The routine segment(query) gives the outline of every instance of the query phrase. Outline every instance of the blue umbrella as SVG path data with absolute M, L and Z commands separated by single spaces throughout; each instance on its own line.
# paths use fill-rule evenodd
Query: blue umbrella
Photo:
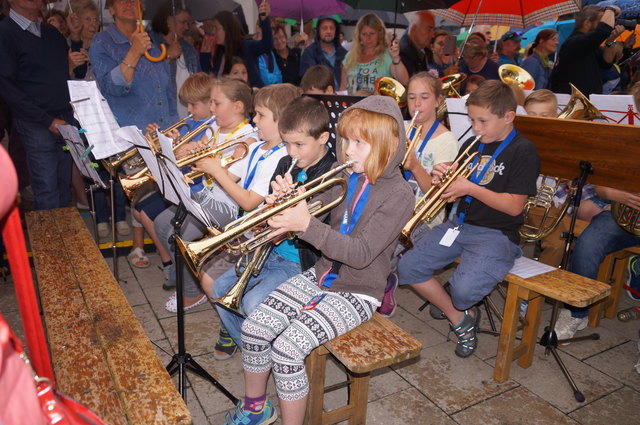
M 539 26 L 533 28 L 525 32 L 521 37 L 521 44 L 524 48 L 534 41 L 537 35 L 541 30 L 549 28 L 555 29 L 558 33 L 560 46 L 573 31 L 575 23 L 575 18 L 570 20 L 560 21 L 548 21 Z
M 607 1 L 602 1 L 596 4 L 603 7 L 610 6 L 618 6 L 621 10 L 621 18 L 628 19 L 635 19 L 640 18 L 640 1 L 636 0 L 605 0 Z

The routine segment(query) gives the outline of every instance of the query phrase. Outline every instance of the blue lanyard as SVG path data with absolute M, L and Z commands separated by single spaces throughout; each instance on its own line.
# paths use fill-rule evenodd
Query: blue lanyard
M 472 183 L 477 184 L 481 181 L 488 170 L 500 154 L 513 140 L 516 134 L 515 127 L 500 144 L 488 162 L 484 166 L 481 171 L 477 170 L 474 173 L 469 179 Z M 466 214 L 467 208 L 463 208 L 463 205 L 460 205 L 459 210 L 457 226 L 458 228 L 463 225 Z M 467 195 L 461 204 L 465 204 L 468 208 L 472 200 L 472 196 Z M 486 145 L 485 143 L 481 143 L 478 148 L 478 151 L 481 155 Z M 473 167 L 480 160 L 476 157 L 473 162 Z
M 368 178 L 366 178 L 364 183 L 352 209 L 352 213 L 349 217 L 349 207 L 352 198 L 356 190 L 357 182 L 360 174 L 356 173 L 352 173 L 349 179 L 348 186 L 347 201 L 345 210 L 340 227 L 340 233 L 343 234 L 349 235 L 358 222 L 368 200 L 370 190 L 370 186 Z M 330 272 L 325 277 L 321 284 L 327 288 L 331 287 L 333 281 L 338 277 L 338 273 Z
M 423 151 L 427 144 L 439 125 L 439 122 L 436 118 L 429 130 L 426 134 L 419 148 L 416 153 L 416 158 L 420 158 Z M 405 180 L 409 180 L 412 176 L 411 171 L 405 170 L 404 173 Z M 415 134 L 416 129 L 414 128 L 411 133 L 410 137 L 412 138 Z
M 260 156 L 251 169 L 251 165 L 256 153 L 261 149 L 259 148 L 263 145 L 267 142 L 263 142 L 253 151 L 250 157 L 247 170 L 248 175 L 243 185 L 243 187 L 246 191 L 254 179 L 259 163 L 264 160 L 270 156 L 284 146 L 284 142 L 281 142 L 264 153 Z

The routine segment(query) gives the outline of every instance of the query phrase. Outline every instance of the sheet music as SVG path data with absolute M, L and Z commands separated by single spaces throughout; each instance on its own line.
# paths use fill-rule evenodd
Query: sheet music
M 168 158 L 175 163 L 177 161 L 173 149 L 173 140 L 166 136 L 161 132 L 157 129 L 157 134 L 160 144 L 161 148 L 161 152 Z
M 84 154 L 87 149 L 84 142 L 80 136 L 76 127 L 69 125 L 56 125 L 69 149 L 75 164 L 83 176 L 89 179 L 104 189 L 108 187 L 103 181 L 98 174 L 96 169 L 91 166 L 91 160 L 89 156 Z
M 103 159 L 126 150 L 129 146 L 126 142 L 116 137 L 116 131 L 120 128 L 106 100 L 99 91 L 95 81 L 89 81 L 71 80 L 67 82 L 72 106 L 74 111 L 74 115 L 82 127 L 86 132 L 84 133 L 90 145 L 94 146 L 92 153 L 96 159 Z
M 200 205 L 191 198 L 191 191 L 189 186 L 182 178 L 183 175 L 174 162 L 166 159 L 161 159 L 154 154 L 150 149 L 147 141 L 137 127 L 133 126 L 129 126 L 119 129 L 116 135 L 137 147 L 140 154 L 149 168 L 158 186 L 161 193 L 165 199 L 175 205 L 179 205 L 181 201 L 189 213 L 207 227 L 214 227 L 212 222 Z
M 515 261 L 514 265 L 510 271 L 510 273 L 518 276 L 522 278 L 528 278 L 549 272 L 557 269 L 556 268 L 534 260 L 524 257 L 520 257 Z
M 640 116 L 632 95 L 602 95 L 592 94 L 589 98 L 593 105 L 607 118 L 608 122 L 631 125 L 640 125 Z

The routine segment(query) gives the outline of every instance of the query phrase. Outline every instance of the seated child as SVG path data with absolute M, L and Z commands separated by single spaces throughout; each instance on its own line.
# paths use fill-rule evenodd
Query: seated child
M 289 154 L 281 159 L 273 176 L 283 175 L 290 167 L 293 158 L 298 160 L 291 172 L 292 179 L 303 184 L 327 172 L 334 166 L 335 157 L 327 148 L 326 144 L 329 137 L 329 120 L 324 106 L 315 100 L 308 97 L 302 97 L 293 101 L 287 106 L 278 122 L 278 127 Z M 274 247 L 259 275 L 250 278 L 241 301 L 240 309 L 245 316 L 249 315 L 278 285 L 297 274 L 313 266 L 319 254 L 314 248 L 298 238 L 288 239 Z M 214 355 L 217 359 L 227 358 L 234 354 L 240 342 L 240 330 L 243 318 L 218 306 L 217 308 L 222 324 L 219 340 L 216 345 L 217 349 Z M 202 285 L 209 298 L 223 297 L 238 280 L 234 266 L 216 280 L 213 287 Z
M 342 114 L 336 130 L 343 141 L 338 143 L 340 161 L 353 160 L 352 175 L 343 170 L 341 176 L 348 181 L 347 197 L 330 212 L 330 225 L 309 214 L 307 203 L 303 201 L 268 220 L 277 233 L 296 232 L 300 240 L 306 241 L 323 253 L 314 267 L 285 281 L 260 304 L 243 323 L 241 333 L 245 388 L 245 398 L 228 418 L 226 423 L 273 423 L 277 415 L 271 402 L 266 396 L 268 376 L 273 372 L 279 399 L 283 424 L 303 424 L 309 387 L 305 367 L 305 358 L 313 349 L 369 320 L 380 303 L 390 269 L 390 259 L 402 226 L 411 216 L 413 209 L 412 191 L 399 170 L 406 146 L 401 113 L 395 101 L 387 96 L 371 96 L 353 105 Z M 274 192 L 286 193 L 292 184 L 291 175 L 277 177 L 272 186 Z M 343 188 L 334 187 L 315 197 L 326 202 L 336 199 Z
M 474 133 L 482 138 L 470 150 L 481 153 L 480 165 L 469 180 L 459 177 L 452 181 L 441 197 L 448 200 L 463 198 L 458 205 L 456 222 L 448 221 L 433 228 L 414 243 L 414 247 L 401 258 L 398 265 L 399 284 L 410 284 L 418 294 L 432 303 L 445 314 L 459 341 L 454 352 L 461 357 L 469 357 L 477 347 L 477 329 L 480 317 L 479 309 L 474 306 L 493 290 L 509 271 L 520 254 L 518 231 L 523 221 L 522 211 L 528 197 L 536 193 L 536 179 L 539 173 L 539 158 L 534 145 L 517 132 L 513 125 L 517 104 L 512 91 L 508 85 L 496 80 L 485 82 L 469 96 L 466 102 Z M 451 280 L 451 296 L 446 292 L 434 276 L 435 271 L 451 263 L 458 257 L 461 261 Z M 439 184 L 441 176 L 447 171 L 447 165 L 439 164 L 433 170 L 434 184 Z M 462 153 L 475 138 L 465 142 L 461 148 Z
M 333 72 L 327 67 L 323 65 L 313 65 L 304 74 L 301 81 L 300 86 L 305 94 L 335 94 L 335 79 Z

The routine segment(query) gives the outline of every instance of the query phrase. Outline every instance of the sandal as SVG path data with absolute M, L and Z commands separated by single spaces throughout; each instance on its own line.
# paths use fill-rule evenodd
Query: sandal
M 150 262 L 148 258 L 145 254 L 144 248 L 133 248 L 127 258 L 131 265 L 138 268 L 146 268 L 150 266 Z
M 177 302 L 176 293 L 174 292 L 168 299 L 164 306 L 166 310 L 173 313 L 177 313 Z M 197 300 L 194 304 L 187 306 L 183 306 L 183 311 L 185 312 L 203 304 L 208 300 L 206 294 L 203 294 L 201 298 Z
M 473 309 L 475 315 L 471 315 L 468 309 L 464 311 L 463 316 L 459 324 L 455 326 L 450 323 L 450 328 L 458 338 L 457 347 L 456 345 L 455 353 L 458 357 L 465 358 L 473 354 L 477 347 L 478 343 L 477 332 L 480 320 L 480 311 L 476 306 Z

